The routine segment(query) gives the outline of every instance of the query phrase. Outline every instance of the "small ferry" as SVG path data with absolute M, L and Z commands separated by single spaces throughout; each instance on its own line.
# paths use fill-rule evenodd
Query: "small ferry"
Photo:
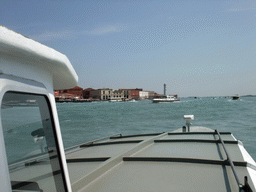
M 172 102 L 179 101 L 181 100 L 177 98 L 177 95 L 167 95 L 166 92 L 166 85 L 164 82 L 164 86 L 163 95 L 161 95 L 155 96 L 153 100 L 152 99 L 153 103 L 163 103 Z
M 119 133 L 64 149 L 53 90 L 68 89 L 76 86 L 78 82 L 78 77 L 68 58 L 61 53 L 0 25 L 0 105 L 1 109 L 0 120 L 0 192 L 98 192 L 129 191 L 135 192 L 162 191 L 160 192 L 194 191 L 221 192 L 226 191 L 239 192 L 256 191 L 256 163 L 245 149 L 241 141 L 237 140 L 232 133 L 219 131 L 204 127 L 190 126 L 194 115 L 183 115 L 187 125 L 174 131 L 133 135 L 124 135 Z
M 161 95 L 163 96 L 159 96 L 155 97 L 152 101 L 154 102 L 152 103 L 156 103 L 169 102 L 179 101 L 181 100 L 176 97 L 168 95 Z

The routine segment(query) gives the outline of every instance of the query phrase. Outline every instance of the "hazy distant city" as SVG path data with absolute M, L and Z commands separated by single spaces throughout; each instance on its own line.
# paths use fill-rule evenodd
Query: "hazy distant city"
M 145 91 L 141 88 L 126 89 L 120 88 L 122 89 L 115 90 L 108 88 L 104 88 L 98 89 L 88 88 L 84 89 L 78 86 L 75 87 L 71 89 L 61 90 L 55 90 L 54 93 L 55 99 L 57 102 L 78 101 L 105 101 L 114 100 L 119 101 L 140 100 L 144 100 L 153 99 L 156 95 L 160 95 L 159 94 L 153 91 Z
M 88 88 L 84 89 L 81 87 L 77 86 L 75 87 L 70 89 L 62 90 L 55 90 L 54 93 L 55 98 L 56 102 L 80 102 L 101 101 L 120 101 L 141 100 L 150 100 L 157 96 L 165 94 L 163 90 L 163 93 L 157 93 L 154 91 L 145 91 L 141 88 L 126 89 L 122 88 L 116 90 L 109 88 L 104 88 L 98 89 Z M 241 97 L 255 97 L 256 95 L 244 95 Z M 188 97 L 195 98 L 199 98 L 196 96 L 190 96 Z M 170 94 L 176 97 L 178 97 L 178 95 L 176 94 Z M 222 96 L 225 97 L 231 97 L 234 95 L 229 95 L 231 96 Z M 212 96 L 213 98 L 216 96 Z M 221 96 L 217 96 L 215 97 L 219 97 Z

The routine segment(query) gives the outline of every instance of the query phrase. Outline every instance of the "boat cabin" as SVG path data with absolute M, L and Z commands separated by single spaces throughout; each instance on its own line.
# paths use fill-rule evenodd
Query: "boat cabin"
M 76 73 L 66 56 L 54 50 L 4 27 L 0 25 L 0 91 L 1 111 L 0 118 L 1 122 L 0 127 L 0 175 L 1 191 L 7 192 L 12 191 L 71 191 L 71 186 L 65 157 L 63 144 L 59 125 L 53 89 L 68 89 L 76 86 L 78 81 Z

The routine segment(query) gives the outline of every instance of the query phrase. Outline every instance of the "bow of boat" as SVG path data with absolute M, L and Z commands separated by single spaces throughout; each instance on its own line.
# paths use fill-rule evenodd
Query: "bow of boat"
M 239 184 L 244 185 L 245 176 L 251 188 L 255 191 L 255 186 L 256 164 L 246 151 L 241 143 L 229 132 L 217 132 L 211 129 L 203 127 L 191 127 L 190 132 L 183 132 L 182 128 L 169 133 L 144 134 L 124 136 L 120 134 L 92 142 L 82 144 L 66 150 L 66 155 L 73 191 L 111 191 L 119 189 L 123 191 L 239 191 Z M 231 159 L 235 169 L 234 173 L 228 159 Z M 228 155 L 224 152 L 228 150 Z M 224 145 L 222 145 L 221 140 L 223 141 Z

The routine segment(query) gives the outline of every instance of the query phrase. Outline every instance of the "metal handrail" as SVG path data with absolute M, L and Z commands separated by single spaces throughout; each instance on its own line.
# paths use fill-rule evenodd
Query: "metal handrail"
M 221 140 L 222 145 L 227 157 L 228 162 L 229 162 L 234 175 L 239 188 L 240 189 L 242 189 L 243 186 L 240 182 L 236 171 L 234 166 L 233 162 L 230 157 L 223 141 L 221 137 L 219 131 L 218 133 L 217 128 L 215 131 L 218 135 L 220 142 Z

